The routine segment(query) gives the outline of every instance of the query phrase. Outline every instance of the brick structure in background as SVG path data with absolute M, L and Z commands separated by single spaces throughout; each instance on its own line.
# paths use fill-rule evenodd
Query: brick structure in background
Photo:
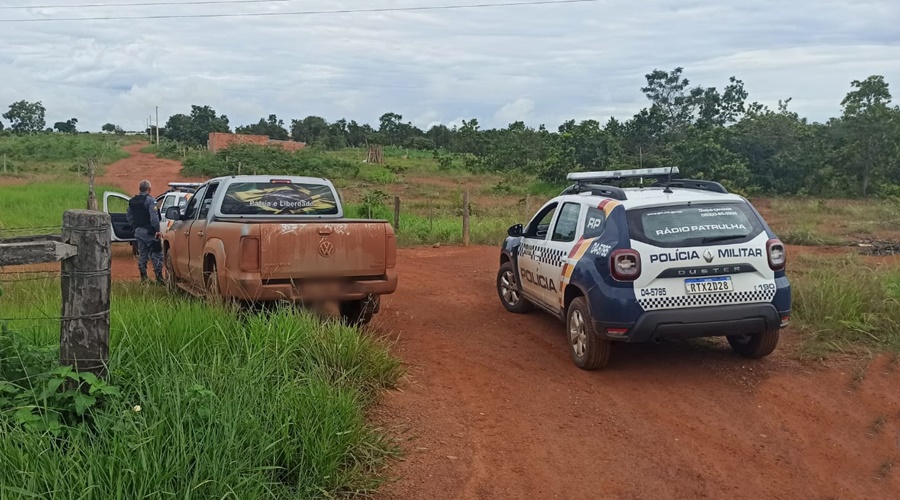
M 210 132 L 208 140 L 208 150 L 215 153 L 217 150 L 227 148 L 230 144 L 239 143 L 244 144 L 267 145 L 277 145 L 289 151 L 295 151 L 304 148 L 306 144 L 302 142 L 273 140 L 267 136 L 261 135 L 237 134 Z

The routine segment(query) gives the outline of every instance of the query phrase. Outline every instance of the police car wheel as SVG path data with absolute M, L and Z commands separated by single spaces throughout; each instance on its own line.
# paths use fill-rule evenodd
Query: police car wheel
M 744 357 L 751 358 L 762 358 L 772 353 L 778 344 L 779 338 L 779 330 L 752 335 L 748 335 L 728 336 L 727 339 L 733 350 L 738 354 Z
M 578 297 L 572 301 L 567 311 L 566 318 L 566 327 L 568 344 L 573 361 L 579 368 L 586 370 L 596 370 L 605 367 L 609 361 L 611 349 L 611 342 L 600 338 L 595 329 L 584 297 Z
M 527 301 L 522 295 L 519 289 L 515 271 L 511 262 L 505 262 L 500 267 L 497 278 L 497 289 L 499 297 L 504 307 L 509 311 L 515 313 L 524 313 L 532 310 L 532 304 Z

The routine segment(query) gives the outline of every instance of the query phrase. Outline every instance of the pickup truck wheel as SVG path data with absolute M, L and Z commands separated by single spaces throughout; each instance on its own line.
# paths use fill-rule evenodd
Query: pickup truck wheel
M 531 311 L 533 308 L 532 304 L 523 297 L 518 287 L 518 283 L 515 271 L 511 262 L 505 262 L 500 267 L 497 277 L 497 291 L 502 304 L 508 311 L 521 314 Z
M 368 324 L 374 315 L 377 308 L 378 297 L 373 299 L 365 299 L 341 302 L 339 308 L 341 319 L 347 323 L 354 326 L 362 326 Z
M 209 303 L 219 305 L 223 303 L 223 301 L 220 289 L 216 266 L 213 262 L 211 269 L 206 278 L 206 298 Z
M 567 311 L 566 320 L 567 337 L 571 355 L 574 363 L 580 368 L 586 370 L 596 370 L 605 367 L 609 361 L 611 349 L 611 342 L 600 337 L 595 330 L 586 301 L 583 297 L 577 297 L 571 303 Z
M 772 353 L 778 344 L 779 338 L 779 330 L 751 335 L 745 335 L 727 336 L 728 341 L 734 351 L 741 356 L 749 358 L 762 358 Z
M 166 283 L 167 287 L 170 292 L 174 292 L 178 290 L 176 277 L 174 271 L 174 265 L 170 251 L 166 251 L 164 256 L 164 260 L 166 276 Z

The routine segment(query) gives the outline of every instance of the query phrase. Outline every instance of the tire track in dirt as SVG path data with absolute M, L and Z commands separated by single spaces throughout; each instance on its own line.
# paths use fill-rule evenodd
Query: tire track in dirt
M 103 175 L 95 179 L 95 185 L 105 185 L 119 188 L 128 193 L 137 194 L 140 181 L 145 179 L 150 181 L 153 188 L 153 194 L 157 195 L 167 190 L 169 182 L 201 182 L 205 179 L 184 177 L 181 173 L 182 165 L 180 161 L 161 158 L 149 153 L 141 153 L 141 148 L 146 147 L 149 143 L 139 143 L 126 146 L 123 148 L 130 156 L 106 166 Z
M 398 292 L 386 298 L 372 328 L 389 338 L 396 338 L 395 351 L 410 367 L 410 374 L 397 391 L 388 392 L 374 419 L 401 441 L 407 455 L 389 470 L 394 478 L 378 496 L 391 499 L 574 498 L 893 498 L 900 489 L 900 390 L 900 365 L 878 358 L 860 378 L 852 361 L 830 361 L 830 367 L 800 363 L 789 357 L 797 341 L 793 332 L 783 334 L 782 347 L 766 360 L 750 361 L 734 356 L 723 341 L 704 341 L 633 346 L 616 344 L 608 370 L 584 373 L 571 364 L 561 323 L 540 312 L 516 316 L 505 311 L 497 299 L 494 282 L 500 251 L 494 247 L 400 249 L 398 256 L 401 277 Z M 893 460 L 894 470 L 880 473 Z

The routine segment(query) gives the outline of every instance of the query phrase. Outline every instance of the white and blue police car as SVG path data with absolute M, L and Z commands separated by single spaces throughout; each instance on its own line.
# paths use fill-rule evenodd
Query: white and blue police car
M 508 312 L 525 313 L 537 306 L 565 322 L 572 360 L 580 368 L 592 371 L 608 364 L 612 342 L 646 342 L 670 339 L 725 336 L 735 353 L 751 358 L 765 357 L 777 347 L 780 329 L 788 324 L 791 308 L 791 286 L 785 273 L 786 249 L 750 202 L 712 181 L 671 178 L 677 167 L 568 174 L 567 179 L 575 183 L 542 206 L 528 224 L 511 226 L 502 247 L 497 283 L 499 298 Z M 653 178 L 651 187 L 615 187 L 617 180 Z

